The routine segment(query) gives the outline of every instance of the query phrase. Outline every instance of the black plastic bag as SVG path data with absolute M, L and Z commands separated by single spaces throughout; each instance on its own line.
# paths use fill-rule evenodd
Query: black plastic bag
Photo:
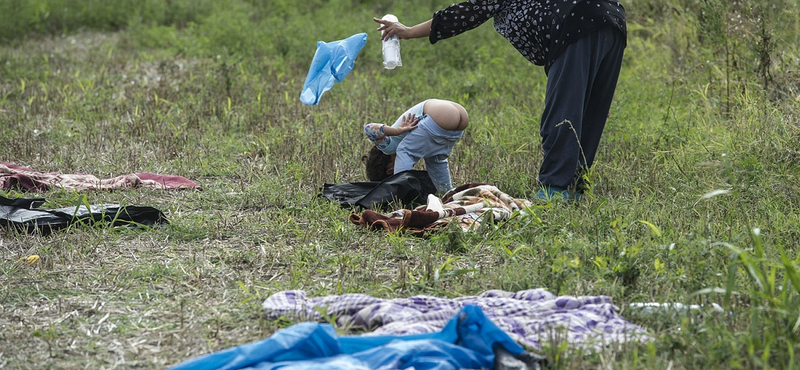
M 541 370 L 543 366 L 547 366 L 547 362 L 545 358 L 529 352 L 525 352 L 519 355 L 513 355 L 501 345 L 497 345 L 492 348 L 495 356 L 492 370 Z
M 320 195 L 332 201 L 337 202 L 343 207 L 360 207 L 364 209 L 381 209 L 393 202 L 398 201 L 407 206 L 423 204 L 427 201 L 427 195 L 436 193 L 436 189 L 427 172 L 418 170 L 409 170 L 391 176 L 381 181 L 374 181 L 337 184 L 324 184 Z
M 106 222 L 110 226 L 128 225 L 135 227 L 150 227 L 161 224 L 168 224 L 167 219 L 161 211 L 155 208 L 146 206 L 123 206 L 115 204 L 103 204 L 97 205 L 68 207 L 53 209 L 45 209 L 37 208 L 46 202 L 44 198 L 19 198 L 11 199 L 0 196 L 0 227 L 11 228 L 31 233 L 38 232 L 48 234 L 53 231 L 65 228 L 77 223 L 83 223 L 92 225 L 98 222 Z

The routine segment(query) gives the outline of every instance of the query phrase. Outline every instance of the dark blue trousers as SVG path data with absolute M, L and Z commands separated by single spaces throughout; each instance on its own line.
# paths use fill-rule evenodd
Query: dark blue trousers
M 540 133 L 542 140 L 543 160 L 539 173 L 539 185 L 566 189 L 578 185 L 582 173 L 592 166 L 616 87 L 625 47 L 625 34 L 608 26 L 582 38 L 567 47 L 546 72 L 547 80 L 544 110 L 540 126 Z

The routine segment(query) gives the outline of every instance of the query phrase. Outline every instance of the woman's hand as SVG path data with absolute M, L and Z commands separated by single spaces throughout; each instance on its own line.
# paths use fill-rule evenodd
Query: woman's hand
M 397 35 L 399 39 L 408 39 L 426 37 L 430 36 L 430 29 L 432 20 L 429 20 L 411 27 L 407 27 L 401 23 L 377 18 L 373 17 L 373 20 L 377 23 L 381 24 L 377 29 L 378 31 L 382 31 L 381 40 L 385 41 L 394 35 Z
M 394 35 L 396 35 L 401 39 L 409 39 L 409 32 L 410 28 L 406 26 L 401 23 L 377 18 L 373 17 L 373 20 L 381 25 L 377 29 L 378 31 L 382 31 L 381 38 L 382 42 L 387 40 Z

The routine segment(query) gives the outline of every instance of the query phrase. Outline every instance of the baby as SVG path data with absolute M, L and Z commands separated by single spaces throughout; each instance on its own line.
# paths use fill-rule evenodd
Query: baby
M 415 105 L 402 114 L 392 126 L 376 123 L 368 123 L 364 128 L 366 136 L 375 145 L 365 158 L 367 177 L 372 181 L 380 181 L 391 175 L 413 169 L 414 164 L 424 158 L 427 172 L 439 192 L 443 193 L 453 188 L 449 169 L 448 158 L 456 141 L 460 139 L 468 124 L 468 114 L 462 105 L 451 101 L 435 99 L 429 99 Z

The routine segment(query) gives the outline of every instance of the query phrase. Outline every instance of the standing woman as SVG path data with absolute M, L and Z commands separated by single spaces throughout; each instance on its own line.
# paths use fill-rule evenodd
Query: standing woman
M 543 200 L 555 197 L 571 200 L 579 199 L 582 190 L 582 176 L 592 165 L 607 118 L 621 67 L 626 41 L 626 27 L 624 7 L 617 0 L 470 0 L 451 5 L 434 13 L 432 19 L 411 27 L 395 22 L 373 18 L 380 26 L 383 41 L 396 34 L 401 39 L 428 37 L 432 44 L 475 28 L 492 18 L 496 31 L 506 38 L 523 56 L 535 65 L 543 66 L 547 79 L 545 105 L 540 124 L 543 160 L 538 177 L 540 189 L 536 195 Z

